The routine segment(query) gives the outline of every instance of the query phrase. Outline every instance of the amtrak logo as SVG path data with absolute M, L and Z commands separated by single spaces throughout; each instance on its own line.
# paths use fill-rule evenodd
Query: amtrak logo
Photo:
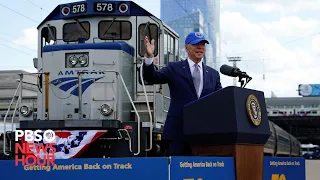
M 78 81 L 78 77 L 62 77 L 64 78 L 59 78 L 51 81 L 51 84 L 57 87 L 63 91 L 67 92 L 72 89 L 74 89 L 69 93 L 75 96 L 79 96 L 79 90 Z M 104 77 L 103 75 L 102 77 L 96 78 L 82 78 L 82 95 L 86 89 L 92 84 L 96 81 L 97 81 Z

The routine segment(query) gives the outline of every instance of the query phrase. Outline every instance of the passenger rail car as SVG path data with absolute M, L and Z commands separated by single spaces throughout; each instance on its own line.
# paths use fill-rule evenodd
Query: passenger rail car
M 272 117 L 283 116 L 320 116 L 320 112 L 319 108 L 311 108 L 307 109 L 303 108 L 290 108 L 288 109 L 268 109 L 268 116 Z
M 264 147 L 264 154 L 267 156 L 290 157 L 301 157 L 302 155 L 301 143 L 293 136 L 274 123 L 270 121 L 269 120 L 270 132 L 270 136 L 267 142 Z
M 180 60 L 178 51 L 179 45 L 179 35 L 159 19 L 132 1 L 107 1 L 90 0 L 59 5 L 38 25 L 38 57 L 33 60 L 34 66 L 38 71 L 38 88 L 37 103 L 22 101 L 24 97 L 22 91 L 24 74 L 20 74 L 20 83 L 12 101 L 17 101 L 17 105 L 11 113 L 11 104 L 4 118 L 5 123 L 12 123 L 7 119 L 7 114 L 14 114 L 19 111 L 19 129 L 47 129 L 67 131 L 74 130 L 78 137 L 82 131 L 101 131 L 102 135 L 92 142 L 86 150 L 78 157 L 95 157 L 162 156 L 163 152 L 161 146 L 161 133 L 170 103 L 170 98 L 168 85 L 149 85 L 142 78 L 143 69 L 140 69 L 145 52 L 144 45 L 144 37 L 147 36 L 155 41 L 154 63 L 157 69 L 164 67 L 170 62 Z M 14 147 L 7 147 L 13 139 L 13 133 L 6 133 L 3 145 L 4 154 L 8 157 L 13 155 Z M 282 153 L 287 149 L 276 152 Z M 4 132 L 11 130 L 5 128 Z

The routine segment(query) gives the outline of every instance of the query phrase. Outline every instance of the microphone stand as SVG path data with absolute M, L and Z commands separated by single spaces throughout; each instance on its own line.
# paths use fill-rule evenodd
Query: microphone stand
M 243 75 L 239 75 L 239 80 L 237 81 L 241 83 L 241 88 L 244 88 L 252 79 L 252 77 L 248 76 L 245 72 Z

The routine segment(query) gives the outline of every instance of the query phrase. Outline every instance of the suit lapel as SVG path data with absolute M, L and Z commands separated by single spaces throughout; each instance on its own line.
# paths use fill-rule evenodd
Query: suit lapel
M 188 80 L 188 82 L 190 86 L 190 89 L 191 87 L 193 93 L 197 96 L 196 90 L 195 90 L 191 74 L 189 66 L 187 59 L 183 61 L 182 64 L 182 68 L 184 73 Z

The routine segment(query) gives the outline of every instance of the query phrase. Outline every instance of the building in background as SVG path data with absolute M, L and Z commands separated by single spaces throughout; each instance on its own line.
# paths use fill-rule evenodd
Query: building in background
M 218 61 L 219 63 L 220 51 L 220 0 L 200 0 L 196 1 L 190 0 L 161 0 L 161 12 L 160 16 L 163 21 L 179 34 L 180 38 L 179 48 L 180 58 L 185 59 L 187 55 L 184 49 L 184 40 L 189 33 L 193 31 L 199 31 L 203 33 L 207 38 L 210 44 L 207 47 L 206 55 L 203 61 L 209 66 L 216 68 L 219 66 Z

